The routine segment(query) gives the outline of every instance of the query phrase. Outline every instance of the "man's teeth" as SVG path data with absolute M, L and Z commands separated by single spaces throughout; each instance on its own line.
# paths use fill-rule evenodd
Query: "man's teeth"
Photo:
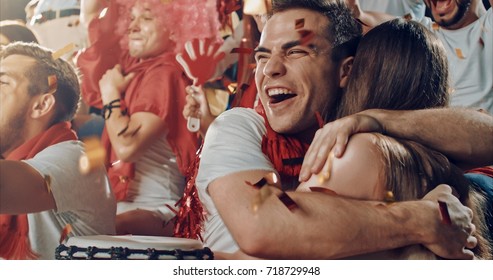
M 291 92 L 289 90 L 285 89 L 270 89 L 268 93 L 270 95 L 268 96 L 273 96 L 285 94 L 290 94 Z

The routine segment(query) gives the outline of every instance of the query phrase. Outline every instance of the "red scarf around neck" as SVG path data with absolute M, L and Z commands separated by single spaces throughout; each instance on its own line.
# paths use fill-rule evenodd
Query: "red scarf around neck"
M 295 137 L 287 135 L 279 134 L 272 129 L 267 119 L 264 108 L 260 102 L 254 110 L 263 117 L 267 131 L 262 140 L 262 152 L 269 157 L 269 158 L 281 177 L 282 181 L 297 179 L 299 175 L 304 157 L 309 147 L 309 144 L 304 143 Z
M 32 251 L 28 237 L 29 230 L 27 214 L 13 215 L 2 214 L 0 217 L 0 257 L 6 259 L 36 259 L 37 255 Z M 71 130 L 69 122 L 61 122 L 51 127 L 23 144 L 9 154 L 6 159 L 18 161 L 32 158 L 37 154 L 46 148 L 53 145 L 64 141 L 75 140 L 77 139 L 75 132 Z

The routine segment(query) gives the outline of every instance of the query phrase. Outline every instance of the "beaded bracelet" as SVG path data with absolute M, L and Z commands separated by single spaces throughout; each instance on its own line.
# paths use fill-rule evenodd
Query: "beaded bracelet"
M 103 106 L 101 113 L 102 117 L 106 120 L 108 120 L 110 117 L 112 113 L 112 109 L 116 108 L 120 108 L 121 112 L 122 117 L 123 116 L 127 114 L 127 109 L 123 100 L 119 99 L 116 99 Z

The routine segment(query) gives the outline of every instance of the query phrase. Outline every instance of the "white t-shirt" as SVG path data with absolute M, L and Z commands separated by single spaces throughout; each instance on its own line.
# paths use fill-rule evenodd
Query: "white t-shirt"
M 491 7 L 483 16 L 473 23 L 465 27 L 458 30 L 447 30 L 442 28 L 434 29 L 432 20 L 429 18 L 424 18 L 421 22 L 441 40 L 447 52 L 450 73 L 453 91 L 451 97 L 451 106 L 456 106 L 478 108 L 484 109 L 493 115 L 493 16 Z
M 130 183 L 126 200 L 118 202 L 117 209 L 117 214 L 136 209 L 143 209 L 153 211 L 160 215 L 163 220 L 168 221 L 176 215 L 165 205 L 173 207 L 178 200 L 182 197 L 186 181 L 184 177 L 180 172 L 176 161 L 176 157 L 168 143 L 165 136 L 156 139 L 135 164 L 135 177 Z
M 95 235 L 102 234 L 115 234 L 115 225 L 116 203 L 108 181 L 104 166 L 86 175 L 79 173 L 79 159 L 83 152 L 83 144 L 78 141 L 65 141 L 49 147 L 38 153 L 35 157 L 24 161 L 40 173 L 43 177 L 50 176 L 50 185 L 56 204 L 57 209 L 28 214 L 29 232 L 29 238 L 33 251 L 40 255 L 40 259 L 55 259 L 55 248 L 58 246 L 62 231 L 67 224 L 71 224 L 72 230 L 69 236 Z
M 202 152 L 198 175 L 196 181 L 200 199 L 207 213 L 204 229 L 204 244 L 212 250 L 232 253 L 238 250 L 238 246 L 229 232 L 219 214 L 208 192 L 207 187 L 213 180 L 235 172 L 250 170 L 263 170 L 275 172 L 274 168 L 267 156 L 262 153 L 261 147 L 262 137 L 266 132 L 266 130 L 263 118 L 252 109 L 242 108 L 234 108 L 223 113 L 212 123 L 207 132 Z
M 424 17 L 425 13 L 426 7 L 423 0 L 361 0 L 360 3 L 360 8 L 364 11 L 372 11 L 381 12 L 400 17 L 409 14 L 416 20 L 420 20 Z

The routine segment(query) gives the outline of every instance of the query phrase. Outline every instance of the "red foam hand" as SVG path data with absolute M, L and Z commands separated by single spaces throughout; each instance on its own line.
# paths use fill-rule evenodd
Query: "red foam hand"
M 198 86 L 202 85 L 210 79 L 211 79 L 215 71 L 217 65 L 220 60 L 224 58 L 225 54 L 224 52 L 217 53 L 221 45 L 221 44 L 212 42 L 212 40 L 208 39 L 203 40 L 195 39 L 191 42 L 188 42 L 185 47 L 186 51 L 184 54 L 177 54 L 176 58 L 183 68 L 188 76 L 194 81 L 194 85 Z

